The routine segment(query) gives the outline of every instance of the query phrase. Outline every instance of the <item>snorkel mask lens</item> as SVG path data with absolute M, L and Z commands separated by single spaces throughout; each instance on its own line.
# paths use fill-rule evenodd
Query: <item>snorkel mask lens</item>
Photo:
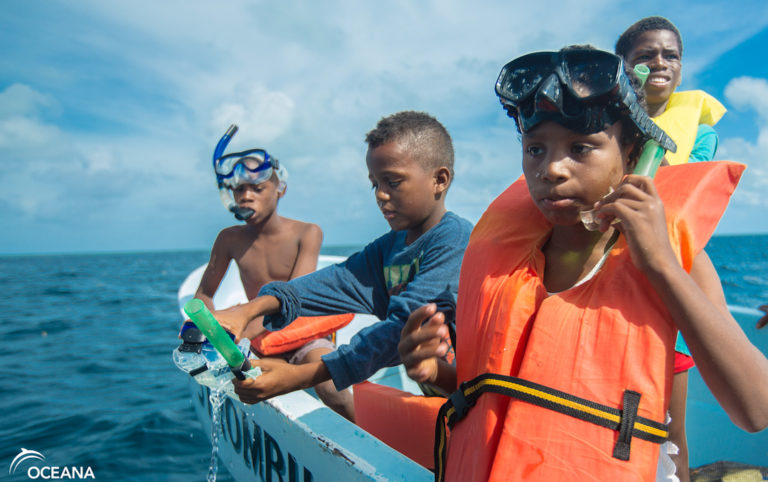
M 517 107 L 539 88 L 543 82 L 553 74 L 557 76 L 561 84 L 577 99 L 585 100 L 606 94 L 616 87 L 621 66 L 621 61 L 619 57 L 604 51 L 585 49 L 575 49 L 563 52 L 539 52 L 528 54 L 511 61 L 503 67 L 496 84 L 496 93 L 510 104 Z
M 277 160 L 271 157 L 267 152 L 262 149 L 252 149 L 246 151 L 228 154 L 217 159 L 215 166 L 216 175 L 220 182 L 229 188 L 234 189 L 243 184 L 260 184 L 268 180 L 272 177 Z
M 497 95 L 508 101 L 512 105 L 517 106 L 534 92 L 545 78 L 554 71 L 552 65 L 552 56 L 555 52 L 538 52 L 525 55 L 509 62 L 503 67 L 496 84 L 496 91 Z
M 268 161 L 257 165 L 250 159 L 237 163 L 231 177 L 224 180 L 225 185 L 233 189 L 244 184 L 250 184 L 257 185 L 267 181 L 272 177 L 273 169 L 271 165 Z
M 619 78 L 623 73 L 623 67 L 620 57 L 607 52 L 592 50 L 571 50 L 562 53 L 562 60 L 561 67 L 567 80 L 564 82 L 573 96 L 581 100 L 586 100 L 602 96 L 611 92 L 618 87 Z
M 589 134 L 601 131 L 624 116 L 629 116 L 644 136 L 655 139 L 663 148 L 674 152 L 676 147 L 673 141 L 652 121 L 639 103 L 635 92 L 625 72 L 620 57 L 608 52 L 587 48 L 571 48 L 558 52 L 539 52 L 525 55 L 511 61 L 504 66 L 496 82 L 496 92 L 509 116 L 516 119 L 522 132 L 528 132 L 543 121 L 554 121 L 573 131 Z

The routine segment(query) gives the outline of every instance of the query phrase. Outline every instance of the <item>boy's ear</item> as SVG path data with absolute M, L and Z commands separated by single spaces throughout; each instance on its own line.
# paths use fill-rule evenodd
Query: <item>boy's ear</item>
M 451 172 L 446 166 L 442 166 L 434 170 L 435 190 L 435 194 L 436 198 L 443 194 L 447 190 L 450 185 L 451 181 Z
M 287 184 L 283 182 L 279 182 L 278 185 L 277 194 L 278 192 L 278 199 L 282 198 L 285 194 L 287 189 Z

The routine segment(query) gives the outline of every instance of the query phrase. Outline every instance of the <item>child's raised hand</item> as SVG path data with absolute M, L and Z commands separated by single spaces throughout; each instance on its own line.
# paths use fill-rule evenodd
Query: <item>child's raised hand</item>
M 411 313 L 401 333 L 401 339 L 398 345 L 401 360 L 405 366 L 408 376 L 419 383 L 435 383 L 438 376 L 438 358 L 445 356 L 449 348 L 443 340 L 447 339 L 449 335 L 448 328 L 445 324 L 445 317 L 443 313 L 437 311 L 436 304 L 432 303 L 420 307 Z
M 633 262 L 637 268 L 646 273 L 662 269 L 671 261 L 677 262 L 668 237 L 664 207 L 652 179 L 646 176 L 628 175 L 615 191 L 594 205 L 597 210 L 596 217 L 601 221 L 600 230 L 604 232 L 612 225 L 626 237 Z M 619 219 L 619 223 L 611 224 L 614 219 Z

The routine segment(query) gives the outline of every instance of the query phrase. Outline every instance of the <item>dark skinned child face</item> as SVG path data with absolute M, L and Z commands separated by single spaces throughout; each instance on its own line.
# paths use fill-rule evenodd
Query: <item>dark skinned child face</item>
M 278 200 L 281 195 L 278 188 L 277 183 L 273 180 L 269 180 L 258 184 L 242 184 L 232 190 L 233 196 L 235 201 L 240 207 L 247 208 L 254 210 L 254 215 L 249 218 L 246 222 L 249 224 L 258 224 L 267 219 L 276 212 Z
M 377 204 L 392 230 L 408 230 L 407 242 L 412 242 L 436 224 L 445 212 L 441 194 L 447 187 L 433 170 L 427 169 L 411 156 L 407 149 L 403 148 L 396 140 L 368 150 L 366 161 Z
M 628 157 L 630 148 L 622 148 L 620 144 L 621 124 L 617 122 L 601 132 L 593 134 L 583 134 L 572 131 L 552 121 L 547 121 L 522 136 L 523 158 L 523 170 L 531 197 L 538 208 L 551 223 L 563 225 L 581 224 L 579 212 L 592 209 L 595 203 L 619 185 L 628 168 Z
M 631 67 L 640 64 L 646 65 L 650 70 L 650 74 L 644 86 L 647 102 L 650 107 L 666 105 L 669 98 L 675 89 L 679 86 L 681 79 L 681 56 L 676 35 L 668 30 L 651 30 L 640 35 L 628 53 L 626 60 Z M 660 114 L 664 109 L 659 112 L 652 113 L 653 116 Z

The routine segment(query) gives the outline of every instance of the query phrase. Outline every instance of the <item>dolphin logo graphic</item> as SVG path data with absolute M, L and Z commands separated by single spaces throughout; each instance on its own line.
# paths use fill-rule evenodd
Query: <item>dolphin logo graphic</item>
M 13 474 L 20 464 L 24 461 L 30 459 L 45 460 L 45 457 L 40 453 L 36 451 L 23 448 L 21 448 L 21 452 L 14 458 L 10 466 L 9 470 L 9 474 Z

